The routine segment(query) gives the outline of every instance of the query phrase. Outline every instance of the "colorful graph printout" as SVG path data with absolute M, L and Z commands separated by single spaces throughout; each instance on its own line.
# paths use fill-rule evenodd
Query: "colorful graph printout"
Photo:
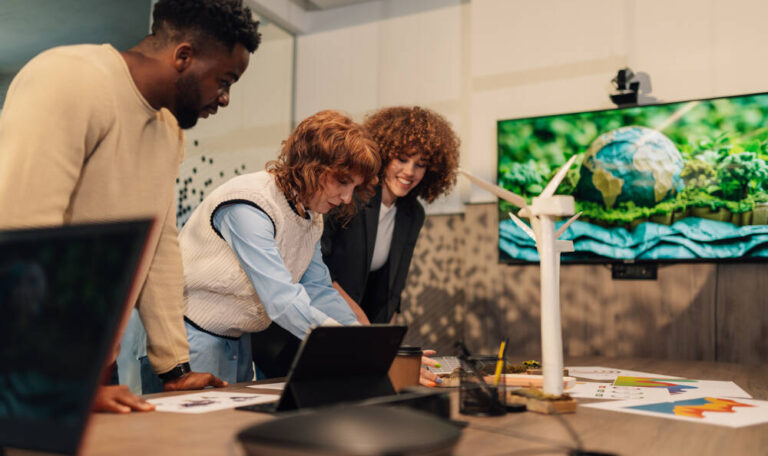
M 741 388 L 733 382 L 729 381 L 697 380 L 693 379 L 671 378 L 656 378 L 625 376 L 618 376 L 614 382 L 614 386 L 657 388 L 667 389 L 674 399 L 679 399 L 702 395 L 715 396 L 725 396 L 750 398 L 751 396 Z
M 243 406 L 275 401 L 275 395 L 273 395 L 233 392 L 207 391 L 196 393 L 148 399 L 148 401 L 156 406 L 156 411 L 196 414 L 221 410 Z
M 660 388 L 651 388 L 620 386 L 615 386 L 611 383 L 585 382 L 575 382 L 571 387 L 566 388 L 564 392 L 575 398 L 601 399 L 610 400 L 627 400 L 632 399 L 648 401 L 666 401 L 670 400 L 670 394 L 666 389 Z
M 768 422 L 768 401 L 763 401 L 743 398 L 725 397 L 700 396 L 678 400 L 651 403 L 635 400 L 603 402 L 582 405 L 585 407 L 658 417 L 663 418 L 724 426 L 736 428 L 754 425 Z
M 610 381 L 612 382 L 619 376 L 649 377 L 656 378 L 678 378 L 659 374 L 608 367 L 596 366 L 569 366 L 567 367 L 570 376 L 601 381 Z

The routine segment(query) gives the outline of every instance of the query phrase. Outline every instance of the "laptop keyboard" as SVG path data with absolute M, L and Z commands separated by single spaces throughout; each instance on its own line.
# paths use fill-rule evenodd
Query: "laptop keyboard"
M 426 366 L 432 372 L 439 375 L 442 374 L 449 374 L 453 372 L 456 368 L 460 367 L 460 363 L 459 359 L 455 356 L 440 356 L 436 357 L 431 358 L 440 364 L 440 367 Z

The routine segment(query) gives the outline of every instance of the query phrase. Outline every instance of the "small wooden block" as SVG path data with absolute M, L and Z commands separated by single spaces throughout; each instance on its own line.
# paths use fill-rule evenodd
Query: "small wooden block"
M 578 405 L 577 401 L 573 399 L 552 401 L 527 398 L 526 402 L 526 406 L 529 411 L 546 414 L 557 414 L 574 413 Z
M 543 369 L 541 368 L 530 368 L 526 370 L 526 374 L 531 375 L 543 375 Z M 567 368 L 563 368 L 563 376 L 569 376 L 569 372 Z
M 533 398 L 518 394 L 514 394 L 514 391 L 508 391 L 506 397 L 507 403 L 514 404 L 526 404 L 527 410 L 539 413 L 548 414 L 555 414 L 574 413 L 579 403 L 572 398 L 552 400 Z

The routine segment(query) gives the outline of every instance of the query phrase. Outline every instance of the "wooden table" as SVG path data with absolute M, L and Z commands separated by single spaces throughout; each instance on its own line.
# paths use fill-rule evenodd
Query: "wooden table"
M 562 419 L 572 428 L 584 449 L 628 455 L 768 455 L 768 423 L 738 429 L 579 407 L 575 414 L 563 415 Z M 238 455 L 243 453 L 235 441 L 237 432 L 247 426 L 271 419 L 269 415 L 231 410 L 198 415 L 155 412 L 124 415 L 97 414 L 92 419 L 82 453 L 86 455 L 136 455 L 173 454 L 185 456 L 202 455 Z M 545 454 L 566 454 L 567 450 L 558 451 L 557 447 L 575 447 L 577 442 L 559 418 L 529 412 L 494 418 L 480 418 L 458 415 L 454 399 L 454 417 L 469 422 L 455 452 L 456 456 L 544 454 L 543 450 L 552 449 Z M 641 359 L 614 359 L 587 357 L 567 360 L 566 365 L 605 366 L 699 379 L 734 381 L 756 399 L 768 399 L 768 367 L 708 362 L 668 361 Z M 239 385 L 227 387 L 233 391 L 270 393 L 270 390 L 257 390 Z

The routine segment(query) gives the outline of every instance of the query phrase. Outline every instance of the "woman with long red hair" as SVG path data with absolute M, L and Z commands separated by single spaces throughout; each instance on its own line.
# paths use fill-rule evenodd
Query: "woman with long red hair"
M 376 145 L 364 129 L 339 112 L 322 111 L 302 121 L 284 143 L 279 158 L 267 164 L 266 170 L 237 177 L 216 188 L 196 209 L 180 234 L 185 277 L 186 326 L 190 347 L 190 364 L 193 370 L 210 372 L 229 382 L 251 381 L 253 377 L 250 333 L 264 330 L 272 321 L 301 340 L 311 326 L 327 324 L 356 324 L 358 320 L 345 301 L 333 287 L 328 270 L 322 259 L 320 240 L 323 230 L 323 215 L 333 210 L 342 219 L 349 219 L 355 212 L 354 200 L 365 200 L 372 194 L 380 165 Z

